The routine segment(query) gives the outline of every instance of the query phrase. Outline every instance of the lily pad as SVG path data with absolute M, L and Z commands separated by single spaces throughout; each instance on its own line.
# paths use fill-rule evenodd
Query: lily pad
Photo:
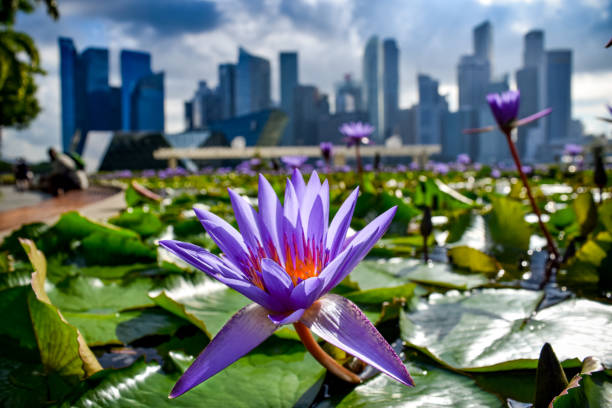
M 236 407 L 240 408 L 259 407 L 289 407 L 297 405 L 309 406 L 319 390 L 324 373 L 322 367 L 306 352 L 299 342 L 277 340 L 266 343 L 221 372 L 177 399 L 169 400 L 167 396 L 179 376 L 178 373 L 164 374 L 160 366 L 155 363 L 147 364 L 141 361 L 126 369 L 109 372 L 107 376 L 98 386 L 84 394 L 73 406 L 78 407 L 128 407 L 132 408 L 157 407 L 191 407 L 204 405 L 208 407 Z M 183 370 L 194 360 L 180 353 L 171 353 L 173 359 Z
M 492 257 L 476 249 L 465 246 L 456 246 L 449 249 L 447 253 L 452 263 L 461 268 L 467 269 L 473 272 L 491 273 L 495 273 L 501 269 L 501 267 L 497 261 Z
M 497 397 L 480 389 L 473 380 L 468 377 L 431 365 L 415 362 L 411 362 L 406 365 L 415 383 L 415 387 L 407 387 L 384 375 L 380 375 L 364 384 L 358 386 L 341 401 L 338 407 L 383 407 L 396 406 L 429 407 L 501 407 L 502 403 Z
M 215 335 L 236 312 L 251 302 L 246 297 L 230 288 L 199 273 L 192 280 L 181 277 L 174 279 L 167 289 L 150 293 L 151 298 L 156 304 L 172 313 L 189 321 L 201 329 L 211 338 Z
M 424 352 L 444 365 L 467 371 L 497 371 L 536 368 L 540 349 L 546 341 L 552 345 L 560 361 L 572 367 L 588 356 L 594 355 L 603 359 L 604 364 L 612 364 L 612 344 L 607 340 L 608 334 L 612 329 L 612 306 L 582 299 L 570 299 L 540 311 L 532 316 L 542 297 L 540 292 L 510 289 L 484 289 L 479 291 L 462 293 L 451 292 L 444 295 L 434 294 L 419 304 L 415 312 L 400 314 L 401 337 L 410 345 Z
M 491 196 L 492 206 L 492 210 L 486 215 L 487 224 L 493 240 L 500 245 L 511 248 L 526 251 L 529 247 L 531 233 L 530 227 L 524 219 L 526 212 L 525 206 L 519 202 L 505 197 L 499 197 Z

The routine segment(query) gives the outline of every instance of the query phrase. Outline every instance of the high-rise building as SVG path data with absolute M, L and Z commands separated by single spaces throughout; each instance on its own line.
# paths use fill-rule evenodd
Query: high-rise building
M 195 129 L 193 119 L 193 102 L 190 100 L 184 102 L 184 110 L 185 130 L 187 131 L 191 131 Z
M 399 109 L 399 51 L 395 39 L 385 39 L 383 43 L 383 87 L 384 109 L 384 137 L 387 138 L 393 134 L 394 128 L 397 124 L 397 113 Z
M 368 114 L 369 114 L 370 122 L 375 129 L 372 138 L 376 143 L 380 144 L 384 139 L 384 130 L 385 126 L 384 119 L 383 77 L 383 68 L 382 49 L 381 44 L 377 36 L 373 36 L 367 41 L 363 59 L 363 95 Z
M 473 38 L 474 56 L 489 63 L 490 71 L 492 74 L 493 70 L 493 39 L 492 26 L 489 21 L 484 21 L 484 22 L 475 27 L 473 31 Z
M 521 95 L 519 109 L 519 119 L 537 112 L 540 106 L 539 91 L 539 70 L 537 66 L 526 66 L 516 72 L 516 83 Z M 528 133 L 529 129 L 538 126 L 538 122 L 532 122 L 518 128 L 517 133 L 518 137 L 517 142 L 517 148 L 521 154 L 525 154 L 528 141 Z
M 458 67 L 459 108 L 466 108 L 477 109 L 482 105 L 486 103 L 486 90 L 491 76 L 489 62 L 473 55 L 465 55 L 461 57 Z
M 440 144 L 442 141 L 442 121 L 443 115 L 448 109 L 446 101 L 438 92 L 438 81 L 427 75 L 419 74 L 417 78 L 419 102 L 417 112 L 417 141 L 421 144 Z
M 78 68 L 78 55 L 72 39 L 66 38 L 59 38 L 60 64 L 61 102 L 62 149 L 65 151 L 70 151 L 73 137 L 78 128 L 77 123 L 79 120 L 77 118 L 77 89 L 76 76 Z
M 150 70 L 150 58 L 148 54 L 135 51 L 121 51 L 122 88 L 109 86 L 109 54 L 106 48 L 89 48 L 79 54 L 70 38 L 59 38 L 62 121 L 62 148 L 66 151 L 83 152 L 87 137 L 88 131 L 114 131 L 122 129 L 129 122 L 129 130 L 146 130 L 163 131 L 164 116 L 163 103 L 163 74 L 152 74 Z M 129 115 L 124 121 L 125 112 Z
M 524 40 L 523 63 L 524 67 L 539 67 L 544 61 L 545 52 L 544 47 L 544 33 L 540 30 L 531 30 L 525 35 Z
M 363 110 L 362 97 L 362 92 L 360 84 L 355 82 L 352 78 L 350 74 L 345 74 L 344 80 L 336 85 L 335 98 L 335 112 L 338 113 L 361 111 Z
M 130 130 L 137 131 L 156 131 L 163 132 L 165 127 L 164 118 L 164 73 L 160 72 L 143 77 L 139 79 L 131 95 L 131 107 Z
M 403 109 L 398 111 L 398 124 L 399 134 L 401 138 L 403 145 L 412 145 L 418 143 L 418 131 L 417 127 L 418 111 L 418 105 L 414 105 L 408 109 Z
M 126 50 L 122 50 L 120 54 L 120 59 L 121 81 L 122 86 L 121 90 L 122 122 L 122 130 L 127 131 L 132 130 L 131 119 L 132 116 L 131 111 L 132 104 L 131 103 L 132 95 L 139 80 L 147 76 L 151 75 L 151 57 L 149 53 L 138 51 Z
M 397 114 L 399 98 L 399 52 L 395 40 L 387 39 L 381 43 L 377 36 L 371 36 L 366 45 L 363 60 L 363 97 L 366 108 L 369 114 L 370 122 L 376 129 L 371 138 L 376 142 L 382 144 L 386 136 L 392 135 L 395 118 Z
M 199 81 L 197 89 L 191 102 L 193 127 L 195 129 L 207 129 L 212 121 L 216 121 L 221 119 L 221 112 L 222 110 L 221 99 L 218 93 L 213 89 L 209 88 L 206 81 Z
M 545 130 L 546 140 L 549 144 L 554 141 L 569 139 L 570 135 L 570 124 L 572 117 L 571 94 L 572 58 L 572 54 L 571 50 L 552 50 L 546 52 L 546 75 L 545 79 L 546 83 L 546 106 L 552 108 L 552 113 L 545 118 Z
M 218 92 L 221 106 L 220 108 L 221 112 L 220 113 L 221 119 L 228 119 L 234 117 L 236 114 L 235 93 L 236 75 L 236 64 L 226 63 L 224 64 L 220 64 L 218 68 Z
M 298 56 L 297 52 L 282 52 L 279 54 L 280 70 L 280 87 L 281 101 L 280 105 L 282 110 L 288 115 L 289 121 L 282 139 L 281 144 L 286 145 L 294 145 L 293 128 L 294 130 L 293 121 L 294 96 L 296 85 L 297 87 L 299 82 L 298 69 Z
M 265 109 L 271 107 L 271 96 L 270 92 L 271 78 L 270 64 L 268 60 L 248 53 L 245 49 L 239 47 L 239 52 L 238 63 L 236 69 L 236 115 L 243 115 Z
M 321 110 L 320 105 L 320 99 L 318 91 L 315 86 L 307 85 L 299 85 L 295 87 L 294 98 L 294 105 L 293 109 L 294 117 L 293 123 L 294 127 L 293 134 L 293 145 L 315 145 L 319 143 L 317 132 L 318 120 Z
M 473 139 L 478 135 L 466 135 L 461 132 L 465 129 L 472 128 L 476 115 L 474 110 L 468 109 L 460 110 L 456 112 L 444 112 L 442 119 L 442 145 L 441 160 L 454 161 L 459 154 L 468 154 L 472 159 L 476 158 L 471 154 Z

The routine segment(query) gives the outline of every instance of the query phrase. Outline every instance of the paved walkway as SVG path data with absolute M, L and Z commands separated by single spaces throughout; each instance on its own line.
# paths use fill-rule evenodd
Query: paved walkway
M 19 193 L 13 190 L 0 198 L 0 203 L 6 199 L 6 204 L 0 204 L 0 237 L 5 236 L 22 225 L 35 222 L 54 223 L 62 213 L 78 209 L 81 214 L 93 219 L 103 221 L 115 214 L 126 206 L 123 192 L 118 189 L 107 187 L 94 186 L 84 191 L 71 191 L 61 197 L 53 198 L 46 196 L 35 197 L 26 193 Z M 15 202 L 22 205 L 16 207 Z M 1 211 L 6 207 L 7 211 Z M 15 194 L 26 194 L 21 196 Z

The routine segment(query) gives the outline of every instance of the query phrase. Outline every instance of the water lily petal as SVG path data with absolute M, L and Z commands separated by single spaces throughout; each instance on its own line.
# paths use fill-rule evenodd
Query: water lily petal
M 282 325 L 291 324 L 299 320 L 303 315 L 306 309 L 301 308 L 295 311 L 281 314 L 269 314 L 268 317 L 273 323 L 279 326 Z
M 244 274 L 227 263 L 222 259 L 204 249 L 192 244 L 173 240 L 163 240 L 158 243 L 181 259 L 211 277 L 242 294 L 257 303 L 271 310 L 282 310 L 280 304 L 264 291 L 250 282 L 244 275 Z
M 322 242 L 324 237 L 326 233 L 326 223 L 324 219 L 325 215 L 321 198 L 318 195 L 312 207 L 312 209 L 308 218 L 308 223 L 306 235 L 309 242 L 313 242 L 317 245 Z M 322 251 L 317 251 L 317 255 L 322 255 Z
M 215 243 L 228 258 L 238 265 L 247 257 L 248 251 L 244 240 L 238 231 L 223 219 L 208 211 L 194 208 L 196 215 L 207 232 Z
M 359 191 L 359 188 L 356 188 L 343 203 L 332 220 L 328 230 L 327 241 L 326 247 L 330 252 L 330 258 L 334 258 L 340 251 L 350 224 L 355 207 Z
M 302 281 L 297 285 L 295 287 L 291 293 L 290 298 L 291 305 L 293 309 L 307 308 L 321 295 L 324 282 L 317 277 L 312 277 Z
M 170 398 L 177 397 L 216 374 L 246 354 L 265 340 L 276 330 L 277 326 L 267 317 L 269 311 L 256 304 L 251 304 L 238 311 L 223 327 L 181 377 L 170 393 Z
M 282 261 L 284 255 L 280 248 L 280 237 L 282 236 L 283 220 L 283 208 L 274 190 L 268 181 L 260 173 L 259 178 L 259 190 L 258 199 L 260 227 L 264 240 L 268 245 L 263 246 L 269 257 L 274 257 L 278 255 Z M 274 250 L 269 246 L 271 243 L 274 247 Z
M 373 246 L 387 230 L 398 208 L 395 206 L 376 218 L 365 227 L 353 236 L 349 244 L 333 261 L 328 264 L 320 274 L 319 277 L 325 281 L 324 292 L 327 292 L 341 282 L 367 254 Z
M 291 181 L 295 190 L 298 200 L 298 202 L 301 202 L 303 198 L 305 191 L 306 188 L 304 180 L 302 175 L 300 171 L 296 168 L 297 169 L 294 169 L 292 174 Z
M 266 288 L 272 297 L 282 299 L 287 298 L 291 292 L 294 286 L 291 279 L 284 269 L 280 267 L 277 263 L 270 259 L 263 259 L 261 262 L 261 272 L 264 282 Z
M 307 230 L 307 224 L 309 219 L 308 215 L 310 214 L 313 205 L 315 201 L 319 194 L 321 187 L 321 183 L 318 175 L 316 171 L 313 171 L 310 177 L 309 181 L 302 199 L 300 199 L 300 213 L 304 224 L 303 226 L 304 230 Z
M 413 386 L 414 383 L 401 359 L 358 307 L 346 298 L 329 293 L 317 301 L 306 311 L 300 321 L 308 327 L 316 334 L 328 342 L 360 359 L 376 368 L 398 381 L 406 385 Z
M 285 194 L 283 213 L 284 217 L 290 222 L 293 227 L 295 227 L 299 211 L 299 204 L 296 192 L 293 185 L 290 180 L 287 180 Z M 284 229 L 287 231 L 289 229 Z
M 243 198 L 232 190 L 228 188 L 228 192 L 238 226 L 241 234 L 245 242 L 252 252 L 255 252 L 262 241 L 258 225 L 257 214 L 248 202 Z

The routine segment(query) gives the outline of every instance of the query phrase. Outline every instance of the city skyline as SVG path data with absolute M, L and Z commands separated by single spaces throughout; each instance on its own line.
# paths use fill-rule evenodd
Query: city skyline
M 28 131 L 7 131 L 7 152 L 30 150 L 54 144 L 59 140 L 59 112 L 54 105 L 59 99 L 57 72 L 57 46 L 50 48 L 48 42 L 50 33 L 73 35 L 81 46 L 109 46 L 111 66 L 117 65 L 119 48 L 140 49 L 151 53 L 154 60 L 153 71 L 166 71 L 166 130 L 171 132 L 183 129 L 183 104 L 192 94 L 197 81 L 204 80 L 216 87 L 217 64 L 237 60 L 236 49 L 241 45 L 254 54 L 268 59 L 271 64 L 272 98 L 276 104 L 280 103 L 278 52 L 295 49 L 299 54 L 300 83 L 316 85 L 322 93 L 333 95 L 335 86 L 349 72 L 356 81 L 361 82 L 361 61 L 365 44 L 370 35 L 396 38 L 400 52 L 400 108 L 405 109 L 417 101 L 417 73 L 424 73 L 440 81 L 440 93 L 449 95 L 450 108 L 455 110 L 457 97 L 456 66 L 459 56 L 471 52 L 472 28 L 488 18 L 493 26 L 494 74 L 510 73 L 514 85 L 514 72 L 522 67 L 523 35 L 530 29 L 540 28 L 546 32 L 546 48 L 572 48 L 574 54 L 573 101 L 574 117 L 584 119 L 588 132 L 605 130 L 594 119 L 610 101 L 612 77 L 610 54 L 602 47 L 610 33 L 603 29 L 610 20 L 610 2 L 570 3 L 563 1 L 523 3 L 464 1 L 464 9 L 475 13 L 460 19 L 452 30 L 442 24 L 433 33 L 411 17 L 401 28 L 396 20 L 412 10 L 417 16 L 438 14 L 438 21 L 448 17 L 448 11 L 444 11 L 439 3 L 433 1 L 428 7 L 398 6 L 398 2 L 385 2 L 396 6 L 374 8 L 362 2 L 319 1 L 313 2 L 284 2 L 259 10 L 250 9 L 244 2 L 228 1 L 236 7 L 233 15 L 228 14 L 228 4 L 201 2 L 208 6 L 198 24 L 190 19 L 154 25 L 155 12 L 146 17 L 129 17 L 128 9 L 114 1 L 94 7 L 66 0 L 64 14 L 58 23 L 44 22 L 40 15 L 20 16 L 18 27 L 31 33 L 41 46 L 44 67 L 50 74 L 40 81 L 40 97 L 45 110 Z M 111 67 L 111 86 L 119 86 L 118 73 Z M 563 22 L 582 17 L 582 23 L 563 27 Z M 538 21 L 531 23 L 528 14 L 540 9 Z M 173 11 L 175 15 L 195 2 L 185 2 Z M 237 27 L 238 23 L 250 16 L 250 27 Z M 414 45 L 427 34 L 429 40 L 419 46 Z M 332 16 L 339 17 L 337 27 L 332 24 Z M 367 24 L 363 22 L 365 13 L 369 15 Z M 317 41 L 324 37 L 330 39 L 325 43 Z M 512 16 L 524 16 L 514 22 Z M 390 24 L 380 25 L 386 18 Z M 109 8 L 118 13 L 109 15 Z

